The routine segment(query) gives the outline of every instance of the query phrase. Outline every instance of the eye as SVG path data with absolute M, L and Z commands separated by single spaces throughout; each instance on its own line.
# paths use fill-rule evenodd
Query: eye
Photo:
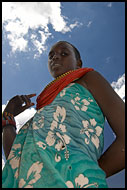
M 65 52 L 62 52 L 61 55 L 63 56 L 67 56 L 69 54 Z
M 50 61 L 53 57 L 55 53 L 54 52 L 50 52 L 48 56 L 48 58 Z M 67 56 L 68 54 L 68 53 L 63 51 L 59 54 L 62 56 Z
M 54 53 L 50 53 L 48 57 L 50 59 L 52 59 L 54 55 Z

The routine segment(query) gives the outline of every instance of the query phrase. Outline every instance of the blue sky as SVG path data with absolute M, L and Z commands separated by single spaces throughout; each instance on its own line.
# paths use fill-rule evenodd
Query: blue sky
M 125 102 L 125 2 L 61 2 L 63 3 L 56 2 L 18 2 L 14 3 L 10 2 L 3 2 L 2 5 L 2 63 L 2 109 L 4 109 L 7 102 L 10 98 L 16 95 L 35 93 L 38 95 L 49 82 L 54 79 L 49 74 L 47 65 L 48 55 L 51 46 L 59 40 L 64 40 L 68 41 L 74 45 L 79 49 L 83 63 L 83 67 L 92 67 L 103 75 Z M 124 187 L 125 169 L 117 174 L 107 179 L 109 187 Z M 36 111 L 35 106 L 32 108 L 27 110 L 15 118 L 18 128 L 20 128 L 26 120 L 33 116 Z M 105 139 L 104 152 L 111 143 L 116 138 L 106 120 L 104 135 Z M 36 98 L 33 98 L 33 102 L 36 103 Z

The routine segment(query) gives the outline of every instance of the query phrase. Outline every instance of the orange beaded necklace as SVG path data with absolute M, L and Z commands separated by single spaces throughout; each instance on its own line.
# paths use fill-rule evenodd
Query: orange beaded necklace
M 71 73 L 72 72 L 74 72 L 74 70 L 72 70 L 70 71 L 65 73 L 59 76 L 48 84 L 45 88 L 45 89 L 50 86 L 55 82 L 61 78 Z
M 37 110 L 40 109 L 45 106 L 49 104 L 54 100 L 58 93 L 69 84 L 75 80 L 81 77 L 87 73 L 87 72 L 95 70 L 91 68 L 79 68 L 81 69 L 73 70 L 69 71 L 61 75 L 47 85 L 37 98 L 36 102 L 37 102 L 36 108 Z

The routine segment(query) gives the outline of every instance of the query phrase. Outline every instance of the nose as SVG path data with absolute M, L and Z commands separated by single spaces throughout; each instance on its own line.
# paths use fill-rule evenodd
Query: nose
M 59 59 L 60 57 L 59 53 L 55 52 L 52 59 L 55 60 L 55 59 Z

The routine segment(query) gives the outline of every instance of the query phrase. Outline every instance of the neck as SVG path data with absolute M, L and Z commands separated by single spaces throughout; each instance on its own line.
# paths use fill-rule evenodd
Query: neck
M 67 72 L 63 74 L 62 74 L 57 77 L 52 81 L 44 88 L 46 88 L 52 85 L 53 83 L 67 75 L 73 72 L 74 71 L 76 70 L 71 70 Z

